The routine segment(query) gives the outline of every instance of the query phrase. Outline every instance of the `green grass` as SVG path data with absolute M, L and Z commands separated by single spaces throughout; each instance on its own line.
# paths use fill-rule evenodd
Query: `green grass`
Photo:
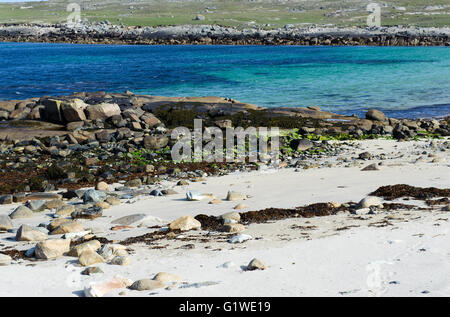
M 239 27 L 244 27 L 248 25 L 256 25 L 267 28 L 275 28 L 290 24 L 299 26 L 310 23 L 323 25 L 330 24 L 341 26 L 365 26 L 368 13 L 366 9 L 367 1 L 363 0 L 336 1 L 314 0 L 297 2 L 293 1 L 278 2 L 265 0 L 250 2 L 246 0 L 215 0 L 176 2 L 170 2 L 162 0 L 124 1 L 111 1 L 86 0 L 80 1 L 82 18 L 92 22 L 109 21 L 113 24 L 122 24 L 130 26 L 146 26 L 196 24 L 212 24 Z M 433 11 L 425 11 L 423 7 L 431 5 L 429 0 L 394 0 L 389 2 L 389 7 L 382 8 L 382 25 L 450 26 L 450 7 Z M 66 6 L 70 1 L 65 2 L 52 0 L 47 3 L 6 3 L 0 4 L 0 23 L 52 23 L 65 22 L 67 18 Z M 433 5 L 449 5 L 448 0 L 433 1 Z M 440 13 L 435 15 L 409 14 L 416 12 L 435 12 Z M 197 21 L 193 18 L 200 13 L 207 18 L 203 21 Z M 392 7 L 406 7 L 405 12 Z M 20 9 L 29 6 L 33 8 Z

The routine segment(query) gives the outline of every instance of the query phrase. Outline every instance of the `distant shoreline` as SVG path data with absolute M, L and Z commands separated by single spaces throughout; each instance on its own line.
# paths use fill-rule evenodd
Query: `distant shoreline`
M 366 28 L 348 27 L 344 28 L 332 27 L 284 28 L 272 30 L 266 30 L 253 28 L 241 29 L 211 25 L 193 25 L 158 27 L 127 27 L 101 23 L 96 24 L 82 24 L 72 28 L 62 24 L 47 25 L 29 24 L 6 24 L 0 25 L 0 42 L 31 42 L 87 44 L 122 44 L 145 45 L 267 45 L 342 46 L 450 46 L 450 28 L 387 27 L 377 28 Z

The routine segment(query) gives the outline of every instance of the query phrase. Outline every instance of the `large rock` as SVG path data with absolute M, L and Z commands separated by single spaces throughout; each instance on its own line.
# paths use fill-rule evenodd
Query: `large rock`
M 0 230 L 8 230 L 13 228 L 13 224 L 10 219 L 9 216 L 5 215 L 0 215 Z
M 62 117 L 64 118 L 66 122 L 71 122 L 84 121 L 86 120 L 86 116 L 84 112 L 87 106 L 82 100 L 78 99 L 72 99 L 74 100 L 69 100 L 62 103 L 61 106 Z
M 86 107 L 85 112 L 89 120 L 94 120 L 98 119 L 103 120 L 113 116 L 120 115 L 121 113 L 120 107 L 116 104 L 103 103 L 95 105 L 90 105 Z
M 387 119 L 383 112 L 380 111 L 375 109 L 369 109 L 367 113 L 366 114 L 366 119 L 371 120 L 385 122 L 383 121 L 387 121 Z
M 56 258 L 61 256 L 65 253 L 69 252 L 70 248 L 70 244 L 71 240 L 67 239 L 50 239 L 38 243 L 35 248 L 35 254 L 36 258 L 41 259 L 51 259 Z
M 187 231 L 195 229 L 196 230 L 201 228 L 201 223 L 197 220 L 191 216 L 186 216 L 179 218 L 171 223 L 170 224 L 170 229 L 172 230 L 176 230 Z
M 84 193 L 83 198 L 84 203 L 95 203 L 106 200 L 107 195 L 103 191 L 99 191 L 91 189 L 89 190 L 88 190 Z
M 14 210 L 9 216 L 12 219 L 16 219 L 29 218 L 33 217 L 33 212 L 28 208 L 24 206 L 20 206 Z
M 16 240 L 19 241 L 42 241 L 46 239 L 47 239 L 47 234 L 37 229 L 27 225 L 22 225 L 18 230 L 16 234 Z

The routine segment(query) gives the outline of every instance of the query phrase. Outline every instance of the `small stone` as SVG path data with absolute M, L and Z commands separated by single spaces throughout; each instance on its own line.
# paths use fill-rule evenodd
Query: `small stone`
M 76 211 L 71 214 L 71 218 L 74 219 L 88 219 L 92 220 L 97 218 L 102 217 L 103 213 L 103 209 L 99 207 L 94 206 L 86 209 L 80 210 L 82 211 Z
M 20 206 L 14 210 L 9 216 L 12 219 L 16 219 L 31 218 L 34 216 L 33 212 L 28 208 L 24 206 Z
M 153 279 L 153 280 L 158 281 L 163 283 L 167 283 L 181 281 L 181 277 L 180 277 L 177 275 L 170 273 L 164 272 L 160 272 L 158 273 L 157 273 Z
M 128 187 L 140 187 L 142 186 L 142 182 L 141 179 L 134 179 L 132 180 L 131 180 L 125 183 L 125 186 Z
M 111 222 L 112 224 L 125 225 L 125 226 L 130 225 L 137 222 L 144 220 L 147 216 L 146 214 L 135 214 L 127 216 L 126 216 L 116 219 Z
M 101 201 L 99 203 L 98 201 L 95 205 L 95 207 L 98 207 L 102 209 L 108 209 L 110 208 L 110 204 L 106 203 L 108 202 Z
M 248 271 L 261 270 L 265 270 L 267 268 L 265 264 L 260 260 L 256 258 L 255 258 L 248 264 L 247 269 Z
M 131 264 L 131 259 L 129 257 L 125 256 L 115 256 L 110 262 L 110 264 L 114 265 L 127 266 Z
M 100 242 L 97 240 L 92 240 L 82 244 L 72 247 L 68 254 L 70 256 L 76 257 L 80 257 L 82 253 L 89 251 L 95 252 L 99 250 L 101 246 Z
M 111 260 L 112 259 L 117 256 L 127 256 L 128 254 L 125 246 L 118 244 L 106 244 L 100 249 L 99 254 L 107 261 Z
M 83 198 L 84 203 L 96 203 L 100 201 L 104 201 L 106 199 L 106 195 L 103 191 L 99 191 L 91 189 L 89 190 L 88 190 L 84 193 Z
M 82 266 L 91 266 L 91 265 L 104 262 L 104 260 L 100 255 L 95 252 L 91 250 L 87 250 L 82 253 L 79 258 L 79 264 Z
M 133 229 L 135 227 L 131 226 L 122 226 L 118 225 L 120 226 L 115 226 L 110 229 L 113 231 L 117 231 L 129 229 Z
M 80 273 L 83 275 L 90 275 L 104 273 L 99 267 L 90 267 L 88 268 L 87 268 Z
M 57 209 L 56 213 L 55 214 L 61 217 L 68 216 L 70 216 L 75 210 L 75 206 L 73 205 L 64 205 Z
M 229 201 L 246 200 L 244 199 L 248 198 L 244 195 L 240 193 L 232 191 L 229 191 L 227 195 L 227 196 L 226 200 Z
M 227 220 L 231 220 L 237 222 L 239 222 L 241 218 L 240 214 L 237 212 L 228 212 L 230 213 L 226 213 L 220 216 L 221 219 L 225 221 Z
M 85 288 L 84 293 L 86 297 L 101 297 L 108 293 L 109 293 L 117 289 L 129 287 L 133 282 L 131 280 L 118 276 L 116 276 L 109 281 L 97 283 L 92 285 L 88 288 Z
M 96 190 L 104 191 L 108 191 L 109 187 L 109 185 L 105 182 L 102 181 L 102 182 L 97 183 L 96 188 Z
M 174 190 L 169 188 L 170 189 L 166 189 L 162 190 L 163 195 L 174 195 L 179 194 L 178 192 Z
M 54 220 L 47 225 L 47 229 L 50 231 L 52 231 L 59 227 L 61 225 L 65 223 L 71 222 L 71 220 L 70 219 L 60 218 L 61 219 Z
M 179 180 L 177 184 L 177 186 L 188 186 L 189 184 L 189 182 L 183 179 L 181 180 Z
M 244 234 L 240 234 L 232 237 L 228 240 L 228 242 L 234 244 L 238 243 L 242 243 L 249 240 L 253 239 L 253 237 L 249 235 Z
M 219 199 L 216 199 L 212 200 L 208 203 L 211 204 L 221 204 L 222 202 L 223 201 Z
M 69 252 L 70 248 L 70 240 L 62 239 L 51 239 L 42 241 L 37 244 L 35 248 L 35 254 L 36 258 L 41 259 L 52 259 L 61 256 L 65 253 Z
M 131 290 L 141 291 L 152 290 L 163 288 L 165 287 L 165 284 L 159 281 L 148 279 L 141 279 L 143 280 L 139 280 L 133 283 L 130 287 Z
M 296 139 L 298 140 L 293 140 L 290 145 L 292 146 L 290 147 L 296 151 L 305 151 L 313 147 L 314 147 L 314 143 L 308 139 Z
M 380 169 L 378 164 L 374 163 L 375 164 L 371 164 L 363 168 L 361 171 L 379 171 Z
M 368 196 L 360 201 L 358 205 L 358 209 L 368 208 L 373 206 L 377 206 L 378 207 L 382 206 L 382 202 L 381 202 L 380 198 L 379 198 L 375 196 Z
M 171 231 L 176 230 L 187 231 L 195 229 L 195 230 L 200 229 L 201 229 L 201 223 L 197 220 L 191 216 L 186 216 L 179 218 L 171 223 L 169 227 Z
M 16 234 L 16 240 L 19 241 L 42 241 L 46 239 L 47 239 L 47 234 L 46 234 L 39 230 L 27 225 L 22 225 L 18 230 Z
M 13 196 L 11 195 L 2 195 L 4 196 L 0 196 L 0 205 L 12 204 L 13 202 Z
M 368 152 L 362 152 L 364 153 L 360 153 L 358 157 L 360 158 L 358 159 L 362 159 L 367 160 L 371 159 L 372 155 Z

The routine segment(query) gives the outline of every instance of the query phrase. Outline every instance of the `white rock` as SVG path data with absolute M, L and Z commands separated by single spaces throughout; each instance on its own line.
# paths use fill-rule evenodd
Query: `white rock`
M 77 232 L 68 233 L 64 234 L 63 238 L 65 239 L 76 240 L 85 236 L 88 234 L 89 234 L 92 232 L 89 230 L 85 231 Z
M 205 198 L 205 196 L 198 191 L 197 191 L 191 190 L 193 191 L 189 191 L 186 193 L 186 197 L 188 201 L 199 201 Z
M 129 287 L 134 282 L 131 280 L 120 276 L 116 276 L 108 281 L 96 283 L 91 285 L 87 288 L 85 288 L 84 293 L 86 297 L 101 297 L 108 293 L 117 289 Z
M 253 239 L 253 237 L 249 235 L 245 234 L 240 234 L 235 236 L 234 236 L 229 239 L 228 242 L 231 243 L 235 244 L 236 243 L 242 243 L 249 240 Z
M 371 207 L 372 206 L 382 206 L 382 202 L 380 198 L 375 196 L 368 196 L 360 201 L 358 205 L 358 209 L 367 208 Z

